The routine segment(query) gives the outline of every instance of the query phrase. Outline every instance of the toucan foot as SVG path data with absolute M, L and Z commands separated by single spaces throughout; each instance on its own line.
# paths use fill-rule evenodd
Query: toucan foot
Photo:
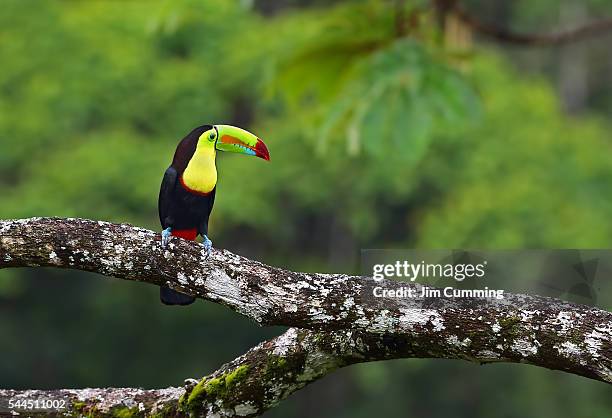
M 170 239 L 172 228 L 168 227 L 162 231 L 161 236 L 162 236 L 161 241 L 162 248 L 166 248 Z
M 206 236 L 208 235 L 204 235 L 202 244 L 206 252 L 208 258 L 209 254 L 210 255 L 212 248 L 212 241 Z

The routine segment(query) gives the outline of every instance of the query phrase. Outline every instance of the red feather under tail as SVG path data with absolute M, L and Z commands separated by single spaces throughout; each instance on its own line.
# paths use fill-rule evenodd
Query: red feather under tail
M 192 229 L 188 229 L 178 230 L 174 229 L 171 231 L 171 235 L 174 236 L 182 238 L 188 240 L 195 240 L 198 234 L 198 232 L 196 228 Z

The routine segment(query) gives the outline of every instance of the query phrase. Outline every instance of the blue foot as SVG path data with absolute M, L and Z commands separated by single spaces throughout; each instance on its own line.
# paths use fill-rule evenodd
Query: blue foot
M 209 254 L 210 255 L 212 248 L 212 241 L 205 235 L 204 234 L 202 244 L 206 252 L 208 258 Z
M 172 228 L 168 227 L 169 228 L 164 229 L 161 234 L 162 237 L 161 242 L 162 248 L 166 248 L 167 245 L 170 239 Z

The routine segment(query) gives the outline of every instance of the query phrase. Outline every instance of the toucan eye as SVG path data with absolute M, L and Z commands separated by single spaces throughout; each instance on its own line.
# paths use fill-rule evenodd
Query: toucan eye
M 214 131 L 210 133 L 209 136 L 209 140 L 215 140 L 216 136 L 216 134 Z

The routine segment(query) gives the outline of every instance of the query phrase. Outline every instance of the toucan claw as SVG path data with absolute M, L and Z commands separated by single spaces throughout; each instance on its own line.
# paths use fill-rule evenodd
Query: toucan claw
M 206 252 L 206 256 L 209 257 L 212 249 L 212 241 L 206 236 L 208 235 L 204 235 L 202 244 Z
M 162 248 L 166 248 L 170 239 L 172 229 L 169 227 L 165 229 L 164 229 L 161 234 L 161 242 Z

